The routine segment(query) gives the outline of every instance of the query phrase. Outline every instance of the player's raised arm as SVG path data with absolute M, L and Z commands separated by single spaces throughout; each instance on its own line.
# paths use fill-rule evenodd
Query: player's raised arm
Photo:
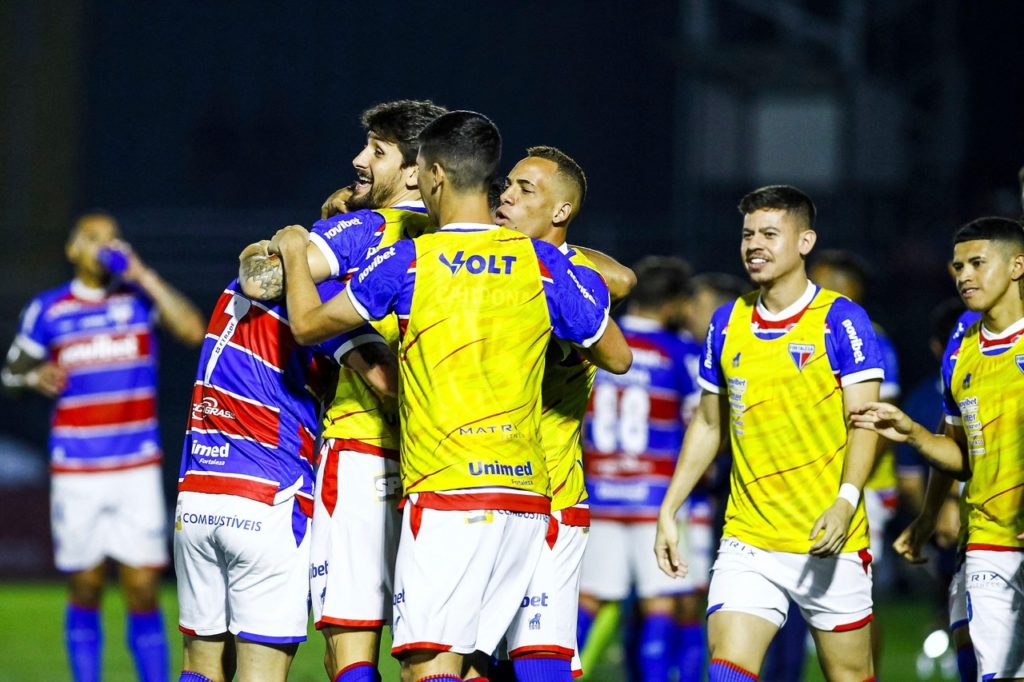
M 271 240 L 262 240 L 246 247 L 239 256 L 239 283 L 245 295 L 258 300 L 278 300 L 284 295 L 284 271 L 282 263 L 277 254 L 270 254 L 267 249 Z M 314 283 L 319 283 L 331 276 L 331 269 L 327 259 L 322 252 L 315 244 L 306 242 L 307 265 Z
M 659 566 L 664 573 L 676 577 L 686 577 L 687 567 L 678 552 L 678 529 L 676 514 L 717 454 L 721 446 L 728 407 L 725 395 L 704 390 L 693 418 L 686 432 L 674 473 L 660 508 L 654 550 Z
M 598 340 L 588 348 L 581 350 L 585 357 L 595 365 L 613 374 L 625 374 L 629 369 L 632 363 L 632 352 L 620 328 L 613 319 L 609 318 L 604 332 Z
M 613 258 L 601 252 L 584 247 L 574 246 L 572 248 L 579 251 L 592 261 L 604 279 L 609 291 L 611 302 L 613 306 L 626 297 L 636 285 L 638 279 L 632 269 L 620 263 Z
M 205 337 L 206 319 L 196 306 L 184 295 L 163 279 L 137 256 L 126 243 L 114 240 L 113 245 L 124 253 L 127 259 L 127 266 L 122 276 L 125 281 L 136 285 L 143 290 L 156 306 L 159 323 L 179 341 L 188 346 L 199 346 Z
M 871 430 L 895 442 L 904 442 L 915 448 L 932 466 L 951 475 L 959 480 L 965 480 L 970 477 L 970 467 L 965 445 L 965 438 L 962 427 L 949 427 L 946 434 L 935 434 L 920 424 L 912 420 L 900 409 L 887 403 L 877 402 L 868 402 L 851 412 L 851 422 L 858 430 Z

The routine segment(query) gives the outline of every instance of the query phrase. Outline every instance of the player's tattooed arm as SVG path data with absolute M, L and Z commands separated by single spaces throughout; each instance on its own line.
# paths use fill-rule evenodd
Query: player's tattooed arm
M 574 245 L 573 248 L 579 251 L 592 261 L 607 284 L 612 305 L 616 304 L 629 295 L 637 282 L 636 276 L 632 269 L 623 265 L 608 255 L 598 251 Z
M 16 341 L 8 353 L 6 362 L 0 374 L 0 379 L 6 389 L 13 391 L 25 389 L 32 389 L 47 397 L 54 398 L 61 394 L 66 386 L 67 380 L 67 375 L 65 370 L 53 362 L 43 361 L 33 357 L 19 348 Z
M 678 548 L 679 540 L 676 516 L 679 509 L 715 458 L 725 437 L 723 431 L 728 422 L 728 404 L 724 395 L 704 391 L 692 421 L 686 431 L 676 467 L 660 508 L 654 550 L 657 562 L 662 571 L 673 577 L 685 577 L 687 570 L 686 562 L 680 558 Z
M 267 250 L 271 240 L 262 240 L 246 247 L 239 256 L 239 283 L 243 293 L 247 296 L 259 300 L 278 300 L 284 295 L 284 270 L 279 256 L 275 254 L 269 254 Z
M 283 264 L 278 254 L 268 252 L 271 240 L 262 240 L 246 247 L 239 256 L 239 283 L 244 294 L 254 299 L 268 301 L 281 299 L 285 294 L 284 271 Z M 331 276 L 330 264 L 318 248 L 310 242 L 306 250 L 308 265 L 314 282 L 319 283 Z

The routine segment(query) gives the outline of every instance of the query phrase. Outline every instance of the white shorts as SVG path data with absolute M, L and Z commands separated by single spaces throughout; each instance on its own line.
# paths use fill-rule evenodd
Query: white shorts
M 547 514 L 498 511 L 456 511 L 425 508 L 408 503 L 404 510 L 401 537 L 396 565 L 392 654 L 398 656 L 409 650 L 426 649 L 468 654 L 478 650 L 490 653 L 495 650 L 517 614 L 543 549 L 549 518 Z
M 594 519 L 591 525 L 591 535 L 583 563 L 581 591 L 603 601 L 621 601 L 629 595 L 631 586 L 635 586 L 636 593 L 640 598 L 680 595 L 707 588 L 710 560 L 711 526 L 709 521 L 703 524 L 690 524 L 680 521 L 680 553 L 689 566 L 687 577 L 681 579 L 670 577 L 660 570 L 653 551 L 658 523 L 651 521 L 626 522 Z
M 168 563 L 167 538 L 167 524 L 161 465 L 153 464 L 124 470 L 90 473 L 54 473 L 51 478 L 51 526 L 54 540 L 55 566 L 63 572 L 77 572 L 95 567 L 108 557 L 127 566 L 161 568 Z
M 886 554 L 885 529 L 888 524 L 895 514 L 895 506 L 897 499 L 895 490 L 890 488 L 880 489 L 864 488 L 863 496 L 869 531 L 869 545 L 874 569 L 880 566 Z
M 577 628 L 580 579 L 583 557 L 587 545 L 589 530 L 581 516 L 590 514 L 584 509 L 575 508 L 552 513 L 546 542 L 527 590 L 508 632 L 506 642 L 509 656 L 513 658 L 539 652 L 552 653 L 568 658 L 575 654 L 577 646 Z
M 968 624 L 969 617 L 967 603 L 966 574 L 966 561 L 961 559 L 957 570 L 951 579 L 948 591 L 948 602 L 950 625 L 951 631 Z
M 873 618 L 872 607 L 870 555 L 868 551 L 848 552 L 826 558 L 815 557 L 808 554 L 776 552 L 756 548 L 733 538 L 723 538 L 713 568 L 708 600 L 708 616 L 718 610 L 748 613 L 765 619 L 780 627 L 785 623 L 790 601 L 795 601 L 809 625 L 817 630 L 830 631 L 854 630 L 865 625 Z
M 178 496 L 175 526 L 174 550 L 179 608 L 179 629 L 187 634 L 205 636 L 227 632 L 252 641 L 271 644 L 297 643 L 306 640 L 309 593 L 309 520 L 302 514 L 293 498 L 271 505 L 232 495 L 182 492 Z
M 312 526 L 309 575 L 314 621 L 318 629 L 326 625 L 369 628 L 380 627 L 391 619 L 394 572 L 401 518 L 397 505 L 401 496 L 401 484 L 397 462 L 379 456 L 348 451 L 331 451 L 332 439 L 324 443 L 318 467 Z
M 967 607 L 971 639 L 978 659 L 978 673 L 984 679 L 1007 679 L 1024 677 L 1024 581 L 1024 551 L 969 550 L 966 555 Z

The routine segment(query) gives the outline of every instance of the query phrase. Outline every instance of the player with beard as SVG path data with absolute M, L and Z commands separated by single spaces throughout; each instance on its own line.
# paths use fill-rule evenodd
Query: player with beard
M 377 667 L 382 626 L 391 618 L 394 563 L 401 517 L 395 505 L 402 495 L 398 469 L 399 432 L 394 403 L 382 399 L 353 369 L 341 368 L 335 395 L 323 420 L 323 444 L 319 457 L 311 543 L 310 573 L 314 620 L 326 639 L 325 667 L 331 679 L 346 682 L 380 679 Z M 335 192 L 324 204 L 323 215 L 332 214 L 314 224 L 306 254 L 315 282 L 337 277 L 345 281 L 368 254 L 433 228 L 418 194 L 416 162 L 416 135 L 445 109 L 425 101 L 402 100 L 378 105 L 363 112 L 362 121 L 367 133 L 366 145 L 352 161 L 357 176 L 351 186 Z M 348 361 L 393 368 L 399 333 L 398 319 L 391 314 L 352 338 L 338 353 L 355 350 Z M 276 298 L 282 294 L 283 272 L 279 258 L 264 253 L 244 260 L 240 271 L 245 292 L 258 298 Z
M 675 473 L 660 510 L 655 553 L 662 570 L 671 576 L 685 577 L 688 565 L 679 558 L 676 513 L 719 450 L 725 432 L 729 432 L 734 460 L 724 533 L 712 574 L 708 600 L 709 678 L 711 682 L 755 680 L 768 645 L 785 620 L 790 600 L 796 601 L 811 627 L 825 676 L 832 680 L 873 680 L 869 624 L 872 618 L 870 562 L 866 521 L 860 495 L 873 463 L 877 438 L 862 429 L 848 428 L 846 414 L 878 398 L 878 384 L 884 377 L 881 355 L 869 318 L 859 306 L 808 281 L 804 261 L 816 242 L 814 205 L 805 194 L 790 186 L 770 186 L 751 192 L 739 203 L 743 221 L 741 253 L 746 270 L 759 289 L 719 309 L 712 319 L 702 356 L 699 381 L 704 393 L 686 434 Z
M 400 315 L 403 337 L 401 352 L 402 475 L 406 502 L 396 571 L 393 655 L 402 657 L 403 669 L 414 680 L 462 680 L 464 655 L 493 651 L 513 620 L 541 552 L 550 509 L 549 480 L 538 433 L 544 356 L 551 333 L 587 348 L 592 362 L 622 372 L 629 368 L 630 354 L 620 333 L 607 317 L 607 292 L 600 280 L 576 269 L 555 247 L 490 223 L 487 193 L 500 157 L 500 137 L 492 122 L 478 113 L 449 112 L 426 127 L 420 136 L 419 179 L 429 213 L 442 226 L 437 232 L 398 242 L 374 255 L 352 279 L 346 295 L 319 305 L 308 272 L 305 231 L 290 225 L 274 238 L 287 270 L 287 301 L 302 340 L 312 343 L 393 311 Z
M 549 347 L 542 386 L 543 411 L 540 422 L 541 439 L 552 488 L 551 516 L 546 547 L 505 641 L 519 681 L 541 680 L 569 682 L 579 665 L 570 665 L 570 658 L 578 661 L 576 632 L 580 573 L 589 530 L 589 507 L 583 478 L 581 429 L 596 368 L 573 348 L 554 343 Z M 564 152 L 552 147 L 536 146 L 508 173 L 495 215 L 496 223 L 557 247 L 576 266 L 602 275 L 607 283 L 613 302 L 627 296 L 636 280 L 631 270 L 602 254 L 567 244 L 567 228 L 579 213 L 586 194 L 586 176 L 578 164 Z

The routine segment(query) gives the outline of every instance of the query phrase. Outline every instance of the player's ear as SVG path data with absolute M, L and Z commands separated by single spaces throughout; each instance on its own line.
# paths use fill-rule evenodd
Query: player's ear
M 1017 253 L 1012 257 L 1011 264 L 1011 278 L 1015 281 L 1021 281 L 1024 277 L 1024 253 Z
M 418 185 L 418 164 L 414 163 L 403 166 L 401 170 L 404 186 L 410 190 L 417 189 Z
M 433 181 L 433 185 L 435 189 L 443 184 L 446 178 L 445 169 L 438 163 L 436 162 L 431 165 L 430 170 Z
M 811 252 L 816 242 L 816 232 L 811 229 L 807 229 L 800 232 L 798 239 L 798 249 L 800 254 L 805 257 Z
M 571 203 L 566 201 L 556 206 L 556 207 L 552 216 L 552 223 L 555 225 L 563 225 L 568 222 L 572 215 L 573 211 L 573 206 Z

